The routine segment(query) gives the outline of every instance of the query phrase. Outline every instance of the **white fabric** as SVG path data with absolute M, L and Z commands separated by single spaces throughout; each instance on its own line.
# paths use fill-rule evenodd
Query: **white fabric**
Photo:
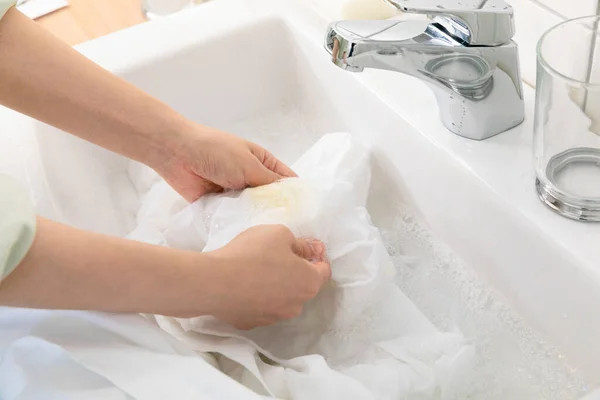
M 262 398 L 230 379 L 211 365 L 211 357 L 194 353 L 139 315 L 119 315 L 85 312 L 27 310 L 0 308 L 0 399 L 5 400 L 62 400 L 121 399 L 162 400 L 166 399 L 223 400 L 235 399 L 252 400 Z
M 326 241 L 335 279 L 307 308 L 300 318 L 270 327 L 246 332 L 236 331 L 212 318 L 180 320 L 170 318 L 64 311 L 43 311 L 0 308 L 0 399 L 222 399 L 251 400 L 272 394 L 284 399 L 432 399 L 467 398 L 459 390 L 462 376 L 468 376 L 472 350 L 459 333 L 440 333 L 390 281 L 393 269 L 364 207 L 369 182 L 368 151 L 344 134 L 326 136 L 293 166 L 303 177 L 262 188 L 210 197 L 189 207 L 162 182 L 152 185 L 156 178 L 137 170 L 139 188 L 151 187 L 138 216 L 139 227 L 133 235 L 148 241 L 199 250 L 219 247 L 247 226 L 271 222 L 286 223 L 299 235 L 315 236 Z
M 580 400 L 600 400 L 600 388 L 597 389 L 591 392 Z
M 466 343 L 460 333 L 440 333 L 392 282 L 394 269 L 377 230 L 371 223 L 365 206 L 370 180 L 369 151 L 346 134 L 331 134 L 325 136 L 291 167 L 301 176 L 262 187 L 205 197 L 168 218 L 169 211 L 181 208 L 181 203 L 172 200 L 166 186 L 155 186 L 147 196 L 144 211 L 139 219 L 140 226 L 130 237 L 181 248 L 209 251 L 224 246 L 238 234 L 254 225 L 277 223 L 286 225 L 299 237 L 315 237 L 325 242 L 332 267 L 332 279 L 298 318 L 245 332 L 236 330 L 212 317 L 181 319 L 157 317 L 159 325 L 196 351 L 218 353 L 222 370 L 256 392 L 293 400 L 344 399 L 439 399 L 460 398 L 460 378 L 474 358 L 474 349 Z

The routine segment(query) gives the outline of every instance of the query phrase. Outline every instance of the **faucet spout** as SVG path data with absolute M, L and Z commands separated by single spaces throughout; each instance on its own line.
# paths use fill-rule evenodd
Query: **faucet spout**
M 334 64 L 343 69 L 353 72 L 360 72 L 367 68 L 395 71 L 416 77 L 429 84 L 436 96 L 443 124 L 451 131 L 461 136 L 478 140 L 485 139 L 518 125 L 524 118 L 524 109 L 518 59 L 518 49 L 513 41 L 497 46 L 471 46 L 452 34 L 441 24 L 430 21 L 388 21 L 338 21 L 329 26 L 325 40 L 325 47 L 331 56 Z

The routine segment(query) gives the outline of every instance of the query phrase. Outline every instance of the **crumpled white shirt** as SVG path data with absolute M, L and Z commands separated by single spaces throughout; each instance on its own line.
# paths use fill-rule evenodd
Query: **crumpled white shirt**
M 155 185 L 148 194 L 138 218 L 139 226 L 129 237 L 158 244 L 198 251 L 210 251 L 224 246 L 237 235 L 252 226 L 263 224 L 285 224 L 298 237 L 317 238 L 325 243 L 332 270 L 332 279 L 295 319 L 241 332 L 211 316 L 187 319 L 156 317 L 158 325 L 196 351 L 216 354 L 220 370 L 259 394 L 294 400 L 343 399 L 447 399 L 463 397 L 463 379 L 474 362 L 474 349 L 459 332 L 440 332 L 393 283 L 394 267 L 386 251 L 378 230 L 372 223 L 365 207 L 370 183 L 369 149 L 356 141 L 348 133 L 327 134 L 291 167 L 299 176 L 261 187 L 207 196 L 186 207 L 163 182 Z

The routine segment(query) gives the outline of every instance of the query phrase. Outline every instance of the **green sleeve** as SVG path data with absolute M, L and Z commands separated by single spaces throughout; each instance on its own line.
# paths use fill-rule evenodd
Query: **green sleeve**
M 8 177 L 0 174 L 0 281 L 10 273 L 18 265 L 30 248 L 35 235 L 36 223 L 36 219 L 35 212 L 26 193 L 20 188 Z M 0 19 L 5 15 L 6 11 L 16 4 L 16 0 L 0 0 Z
M 6 12 L 10 8 L 16 4 L 16 1 L 14 0 L 0 0 L 0 19 L 3 17 Z
M 14 180 L 4 175 L 0 174 L 0 281 L 15 269 L 24 257 L 33 243 L 36 227 L 36 215 L 27 193 L 14 182 Z

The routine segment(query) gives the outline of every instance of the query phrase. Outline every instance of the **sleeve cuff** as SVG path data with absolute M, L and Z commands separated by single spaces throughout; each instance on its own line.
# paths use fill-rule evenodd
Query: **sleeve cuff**
M 13 271 L 26 255 L 30 248 L 35 237 L 36 225 L 36 216 L 35 211 L 26 192 L 20 188 L 13 180 L 0 174 L 0 281 Z
M 4 16 L 9 9 L 16 5 L 17 2 L 13 0 L 11 1 L 0 0 L 0 20 Z

